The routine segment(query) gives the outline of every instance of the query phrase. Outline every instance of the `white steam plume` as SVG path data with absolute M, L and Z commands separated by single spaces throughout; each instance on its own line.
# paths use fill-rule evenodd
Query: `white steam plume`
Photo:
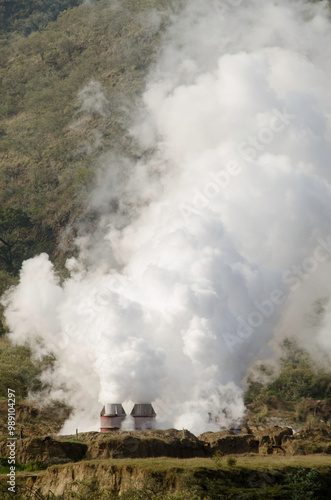
M 100 186 L 91 196 L 91 205 L 103 212 L 101 233 L 81 239 L 81 258 L 67 262 L 72 275 L 61 287 L 45 254 L 24 263 L 19 285 L 6 296 L 6 316 L 13 342 L 39 339 L 38 354 L 53 351 L 57 359 L 54 371 L 43 375 L 53 383 L 52 397 L 63 397 L 76 407 L 76 417 L 64 429 L 96 427 L 101 403 L 123 403 L 128 413 L 133 402 L 154 402 L 161 426 L 185 427 L 196 433 L 239 422 L 244 410 L 240 383 L 253 359 L 270 354 L 269 341 L 275 336 L 298 335 L 306 345 L 331 353 L 329 305 L 320 321 L 307 323 L 306 315 L 313 312 L 318 301 L 329 304 L 331 239 L 330 136 L 331 26 L 327 1 L 313 4 L 302 0 L 253 0 L 242 2 L 210 2 L 190 1 L 169 30 L 157 66 L 152 70 L 144 97 L 144 109 L 139 112 L 130 132 L 149 153 L 134 166 L 128 160 L 109 157 L 100 177 Z M 91 263 L 87 271 L 81 263 Z

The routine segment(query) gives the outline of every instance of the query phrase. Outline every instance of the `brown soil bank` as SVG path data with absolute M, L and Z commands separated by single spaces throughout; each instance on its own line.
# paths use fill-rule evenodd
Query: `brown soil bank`
M 66 442 L 57 441 L 49 437 L 43 438 L 27 438 L 16 441 L 16 447 L 15 451 L 17 462 L 23 464 L 31 462 L 40 461 L 47 465 L 61 463 L 76 462 L 85 457 L 87 449 L 87 445 L 82 443 Z M 9 455 L 7 445 L 7 440 L 5 439 L 0 441 L 0 456 L 5 457 Z
M 254 435 L 246 434 L 236 435 L 229 431 L 223 431 L 219 432 L 207 432 L 199 436 L 199 439 L 209 444 L 210 450 L 210 454 L 213 455 L 216 451 L 220 451 L 224 454 L 232 454 L 255 453 L 259 453 L 259 441 Z
M 206 457 L 210 456 L 210 448 L 208 444 L 199 439 L 187 430 L 180 431 L 173 429 L 168 430 L 142 431 L 122 431 L 115 433 L 100 434 L 97 438 L 88 442 L 87 458 L 141 458 L 162 457 L 183 458 Z
M 174 458 L 205 458 L 212 457 L 216 451 L 220 451 L 225 455 L 250 453 L 268 455 L 272 454 L 289 455 L 304 455 L 316 453 L 331 454 L 331 428 L 325 427 L 316 427 L 294 434 L 291 428 L 274 427 L 269 429 L 254 429 L 253 434 L 246 434 L 236 435 L 228 431 L 218 432 L 207 432 L 198 437 L 185 430 L 179 431 L 174 429 L 147 431 L 123 431 L 111 433 L 101 433 L 95 432 L 79 434 L 79 441 L 75 441 L 73 436 L 60 436 L 55 439 L 50 437 L 40 438 L 25 438 L 16 442 L 16 460 L 21 463 L 40 461 L 47 465 L 72 462 L 77 462 L 83 459 L 105 459 L 169 457 Z M 0 456 L 4 457 L 8 456 L 7 442 L 4 438 L 0 443 Z
M 45 499 L 56 498 L 64 500 L 75 498 L 84 498 L 107 500 L 123 497 L 138 500 L 167 498 L 174 493 L 180 494 L 176 498 L 186 499 L 201 498 L 211 499 L 224 498 L 252 498 L 259 500 L 270 498 L 282 500 L 286 498 L 312 498 L 328 500 L 331 486 L 331 457 L 318 455 L 310 457 L 284 457 L 262 456 L 258 454 L 248 454 L 244 456 L 238 456 L 235 465 L 229 466 L 225 458 L 219 467 L 212 459 L 200 458 L 184 460 L 167 458 L 141 459 L 115 459 L 84 461 L 74 464 L 57 465 L 49 467 L 45 472 L 26 475 L 17 475 L 17 490 L 24 498 Z M 308 483 L 313 486 L 315 496 L 302 496 L 302 486 Z M 5 478 L 0 476 L 0 496 L 5 487 Z M 299 492 L 301 496 L 294 496 Z
M 173 493 L 177 488 L 177 482 L 182 470 L 177 468 L 158 472 L 146 470 L 138 465 L 122 465 L 112 464 L 107 461 L 98 461 L 94 462 L 82 462 L 78 464 L 74 464 L 59 466 L 52 466 L 43 474 L 39 476 L 32 476 L 21 483 L 27 488 L 32 488 L 44 495 L 49 494 L 50 491 L 56 496 L 62 495 L 68 499 L 68 492 L 79 488 L 82 483 L 87 484 L 93 481 L 97 482 L 99 490 L 110 490 L 120 494 L 131 489 L 138 490 L 144 487 L 152 478 L 165 485 L 168 491 Z
M 203 442 L 188 431 L 179 431 L 172 429 L 165 431 L 147 431 L 129 432 L 123 431 L 105 434 L 95 432 L 79 434 L 79 442 L 75 441 L 73 436 L 60 436 L 55 439 L 48 436 L 43 438 L 24 438 L 16 441 L 16 458 L 19 463 L 25 463 L 37 461 L 43 461 L 46 465 L 81 461 L 83 458 L 92 459 L 125 458 L 143 458 L 162 457 L 183 458 L 206 457 L 211 455 L 211 449 L 208 443 Z M 4 457 L 8 456 L 7 442 L 4 438 L 0 443 L 0 456 Z

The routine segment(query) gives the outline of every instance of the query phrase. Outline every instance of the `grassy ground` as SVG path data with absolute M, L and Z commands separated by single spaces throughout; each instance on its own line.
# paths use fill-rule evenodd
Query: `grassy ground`
M 266 456 L 250 454 L 241 456 L 235 455 L 236 465 L 229 466 L 226 459 L 222 460 L 219 466 L 213 459 L 206 458 L 178 459 L 165 457 L 141 459 L 108 459 L 82 460 L 85 465 L 89 464 L 93 467 L 97 465 L 112 467 L 131 469 L 138 469 L 149 472 L 174 471 L 180 472 L 193 471 L 201 469 L 216 470 L 233 471 L 233 469 L 250 471 L 253 469 L 257 471 L 273 471 L 288 468 L 297 469 L 301 468 L 310 469 L 314 468 L 319 469 L 331 469 L 331 456 L 325 455 L 293 456 L 294 457 L 280 456 Z M 30 475 L 32 470 L 39 475 L 45 474 L 45 470 L 37 468 L 38 462 L 29 464 L 19 465 L 17 472 L 18 476 Z M 74 467 L 76 463 L 70 463 L 51 466 L 59 469 L 63 468 Z M 1 470 L 0 478 L 6 472 Z M 40 461 L 38 465 L 43 465 Z
M 235 455 L 237 462 L 236 467 L 251 469 L 276 469 L 286 467 L 290 467 L 297 468 L 301 467 L 310 468 L 331 467 L 331 456 L 327 455 L 286 456 L 272 455 L 268 456 L 253 454 L 241 455 Z M 133 467 L 151 471 L 169 470 L 175 468 L 177 469 L 190 470 L 201 468 L 206 468 L 216 470 L 218 467 L 213 459 L 207 458 L 179 459 L 164 457 L 158 458 L 134 459 L 116 459 L 94 460 L 84 460 L 84 463 L 113 465 L 125 467 Z M 222 468 L 227 469 L 233 469 L 227 465 L 227 459 L 222 460 Z M 58 467 L 67 467 L 68 464 L 55 466 Z

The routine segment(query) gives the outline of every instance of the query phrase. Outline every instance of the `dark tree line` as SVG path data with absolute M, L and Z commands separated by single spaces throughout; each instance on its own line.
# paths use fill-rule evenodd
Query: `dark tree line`
M 23 260 L 30 257 L 33 244 L 31 233 L 33 226 L 31 219 L 22 209 L 16 209 L 10 207 L 0 211 L 0 268 L 13 275 L 17 274 L 21 266 Z
M 83 0 L 0 0 L 0 35 L 6 34 L 15 31 L 22 33 L 27 36 L 33 31 L 45 26 L 51 21 L 55 21 L 61 11 L 80 5 Z

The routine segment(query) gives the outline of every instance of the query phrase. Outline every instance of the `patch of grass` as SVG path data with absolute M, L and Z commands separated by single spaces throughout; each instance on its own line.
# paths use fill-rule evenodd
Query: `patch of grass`
M 77 441 L 75 438 L 72 438 L 72 439 L 61 441 L 65 443 L 70 443 L 81 444 L 85 446 L 86 446 L 88 445 L 84 442 L 78 439 Z
M 266 418 L 268 414 L 268 406 L 266 405 L 264 405 L 262 410 L 258 415 L 258 422 L 262 423 L 266 421 Z
M 46 470 L 47 466 L 44 462 L 40 461 L 34 461 L 23 464 L 16 462 L 15 467 L 15 471 L 18 472 L 28 472 Z M 0 457 L 0 474 L 8 474 L 10 470 L 10 466 L 8 463 L 8 457 Z
M 247 454 L 236 456 L 237 462 L 237 466 L 244 469 L 266 469 L 271 470 L 284 468 L 288 467 L 293 468 L 298 468 L 302 467 L 309 468 L 331 467 L 331 456 L 318 454 L 314 455 L 294 456 L 270 455 Z M 122 467 L 138 468 L 144 470 L 155 471 L 175 469 L 180 470 L 191 470 L 199 468 L 217 469 L 215 462 L 212 458 L 198 458 L 182 459 L 163 457 L 158 458 L 144 458 L 104 459 L 84 460 L 84 463 L 111 465 Z M 60 464 L 53 467 L 69 467 L 75 464 Z

